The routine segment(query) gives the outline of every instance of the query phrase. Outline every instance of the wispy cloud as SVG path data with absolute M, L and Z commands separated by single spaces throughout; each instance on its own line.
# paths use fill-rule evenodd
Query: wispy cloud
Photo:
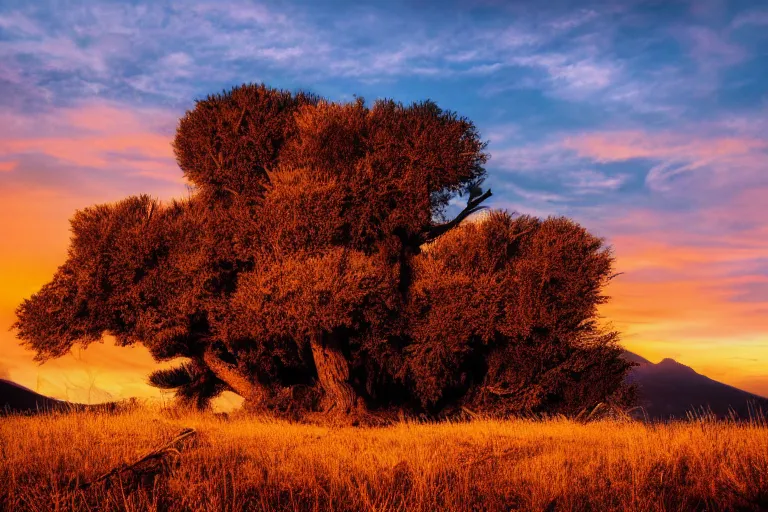
M 664 190 L 670 188 L 670 180 L 679 174 L 698 171 L 707 171 L 719 174 L 721 178 L 726 178 L 734 169 L 738 169 L 743 179 L 747 173 L 760 172 L 768 163 L 768 139 L 722 136 L 704 137 L 679 133 L 648 133 L 636 131 L 593 133 L 567 138 L 564 142 L 565 147 L 574 150 L 578 156 L 589 158 L 599 162 L 625 161 L 635 159 L 648 159 L 656 162 L 647 173 L 646 182 L 651 189 Z
M 50 79 L 52 72 L 66 70 L 85 83 L 98 83 L 104 88 L 120 83 L 141 92 L 179 99 L 176 91 L 189 79 L 205 82 L 213 76 L 226 79 L 248 65 L 261 64 L 310 77 L 350 77 L 369 81 L 401 76 L 434 76 L 491 75 L 508 68 L 528 68 L 542 70 L 555 93 L 574 96 L 604 88 L 614 79 L 619 65 L 597 56 L 582 42 L 567 52 L 546 48 L 574 29 L 598 19 L 598 12 L 589 9 L 567 17 L 558 16 L 535 24 L 522 22 L 509 26 L 466 27 L 453 22 L 430 34 L 386 10 L 374 10 L 350 23 L 338 18 L 326 26 L 313 23 L 301 10 L 237 2 L 226 3 L 202 2 L 186 9 L 172 4 L 132 5 L 89 4 L 58 19 L 39 19 L 18 10 L 5 15 L 0 25 L 11 37 L 0 44 L 0 54 L 10 63 L 32 56 L 37 62 L 33 75 L 28 72 L 25 78 L 40 83 Z
M 63 176 L 58 176 L 66 169 L 100 175 L 100 181 L 133 177 L 179 184 L 183 178 L 176 164 L 170 144 L 173 129 L 178 113 L 159 109 L 137 109 L 104 102 L 96 102 L 56 109 L 43 113 L 23 115 L 6 114 L 0 117 L 0 170 L 4 171 L 0 178 L 1 182 L 33 184 L 31 180 L 36 180 L 36 185 L 43 188 L 66 182 Z
M 446 19 L 432 30 L 394 10 L 378 8 L 339 9 L 340 15 L 318 21 L 311 16 L 312 9 L 301 9 L 290 4 L 258 4 L 242 1 L 220 3 L 207 0 L 184 6 L 164 1 L 151 4 L 112 4 L 93 2 L 54 17 L 42 15 L 46 10 L 27 8 L 0 14 L 0 29 L 7 35 L 0 43 L 0 52 L 7 70 L 21 71 L 20 80 L 48 90 L 55 97 L 60 90 L 77 94 L 78 90 L 115 99 L 125 98 L 128 91 L 177 102 L 211 88 L 205 84 L 226 83 L 247 75 L 247 79 L 260 79 L 270 70 L 279 70 L 306 82 L 346 77 L 368 83 L 406 77 L 458 78 L 465 76 L 488 77 L 482 90 L 496 94 L 515 89 L 538 89 L 555 97 L 571 101 L 613 102 L 647 111 L 670 98 L 657 98 L 659 89 L 671 90 L 684 75 L 659 73 L 668 62 L 642 70 L 622 55 L 618 24 L 638 22 L 629 9 L 585 9 L 566 14 L 544 11 L 517 17 L 512 23 L 500 23 L 491 19 L 474 24 Z M 745 58 L 745 50 L 728 40 L 724 32 L 701 26 L 674 28 L 701 64 L 733 65 Z
M 502 187 L 514 193 L 515 195 L 524 200 L 535 205 L 540 205 L 543 203 L 547 203 L 562 202 L 566 200 L 565 196 L 547 191 L 528 189 L 509 183 Z
M 744 60 L 747 56 L 746 50 L 739 45 L 728 40 L 727 31 L 717 31 L 707 27 L 694 26 L 679 29 L 686 39 L 692 55 L 701 67 L 716 67 L 731 66 Z
M 585 194 L 600 193 L 610 191 L 616 191 L 627 181 L 628 177 L 626 174 L 611 175 L 598 171 L 589 169 L 570 172 L 567 178 L 568 182 L 576 194 Z
M 552 53 L 516 57 L 511 60 L 516 65 L 541 69 L 547 74 L 546 83 L 537 85 L 551 88 L 554 94 L 561 96 L 567 99 L 582 99 L 605 89 L 617 82 L 620 71 L 620 65 L 614 62 L 606 61 L 601 61 L 594 57 L 574 55 L 573 53 L 563 54 Z M 535 85 L 536 81 L 530 84 Z
M 752 10 L 738 14 L 731 23 L 732 28 L 737 28 L 753 26 L 763 26 L 768 25 L 768 10 Z

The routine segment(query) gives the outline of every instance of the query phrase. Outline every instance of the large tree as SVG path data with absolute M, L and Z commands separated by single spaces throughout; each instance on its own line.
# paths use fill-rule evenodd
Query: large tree
M 538 219 L 495 211 L 463 223 L 492 194 L 481 190 L 488 155 L 473 123 L 428 101 L 407 106 L 392 101 L 333 103 L 305 93 L 293 94 L 259 85 L 245 85 L 201 101 L 181 119 L 173 145 L 180 167 L 195 189 L 190 198 L 163 204 L 144 195 L 77 211 L 72 221 L 72 239 L 68 257 L 50 282 L 18 308 L 17 335 L 43 361 L 111 335 L 119 345 L 144 344 L 158 361 L 184 358 L 180 367 L 153 373 L 148 380 L 157 387 L 175 389 L 180 401 L 200 408 L 223 390 L 235 391 L 253 408 L 295 407 L 349 413 L 366 408 L 404 407 L 433 414 L 463 405 L 506 413 L 533 411 L 574 412 L 619 395 L 628 365 L 621 360 L 615 333 L 599 327 L 596 307 L 606 299 L 601 292 L 611 275 L 612 256 L 601 240 L 566 218 Z M 467 206 L 449 219 L 449 203 L 464 196 Z

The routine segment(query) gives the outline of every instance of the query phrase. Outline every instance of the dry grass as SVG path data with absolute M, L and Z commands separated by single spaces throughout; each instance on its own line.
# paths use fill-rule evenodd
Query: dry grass
M 699 422 L 659 425 L 607 421 L 581 424 L 565 420 L 533 421 L 485 421 L 433 424 L 402 423 L 382 428 L 333 428 L 243 417 L 225 419 L 210 415 L 185 415 L 176 417 L 149 408 L 118 414 L 79 413 L 0 418 L 0 510 L 424 510 L 763 510 L 768 508 L 768 428 L 758 425 Z M 116 477 L 81 491 L 76 487 L 167 442 L 186 426 L 199 432 L 168 460 L 159 476 L 140 482 Z

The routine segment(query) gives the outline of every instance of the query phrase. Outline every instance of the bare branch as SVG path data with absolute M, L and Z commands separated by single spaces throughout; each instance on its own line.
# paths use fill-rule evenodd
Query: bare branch
M 231 390 L 247 400 L 251 400 L 253 405 L 257 405 L 265 400 L 267 393 L 265 388 L 260 384 L 251 380 L 238 369 L 237 365 L 231 364 L 224 361 L 211 349 L 209 348 L 204 351 L 203 358 L 204 362 L 217 378 L 227 384 Z
M 482 195 L 468 202 L 467 206 L 451 221 L 435 226 L 428 230 L 423 236 L 422 243 L 429 242 L 441 236 L 457 226 L 471 214 L 484 208 L 486 208 L 480 204 L 493 195 L 490 189 Z
M 115 476 L 132 471 L 137 470 L 139 466 L 148 461 L 155 459 L 161 458 L 167 453 L 172 452 L 179 453 L 179 451 L 173 447 L 185 439 L 198 434 L 193 428 L 185 428 L 178 433 L 172 440 L 140 457 L 139 459 L 129 465 L 123 464 L 117 466 L 92 481 L 82 483 L 78 486 L 78 490 L 85 490 L 98 483 L 106 481 Z

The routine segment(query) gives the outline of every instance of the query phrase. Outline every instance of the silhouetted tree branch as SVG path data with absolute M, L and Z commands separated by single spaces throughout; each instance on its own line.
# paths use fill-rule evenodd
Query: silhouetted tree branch
M 426 243 L 432 241 L 456 227 L 464 220 L 472 214 L 486 207 L 481 206 L 480 204 L 493 195 L 490 189 L 478 197 L 470 200 L 466 206 L 455 218 L 448 222 L 435 226 L 423 235 L 422 243 Z

